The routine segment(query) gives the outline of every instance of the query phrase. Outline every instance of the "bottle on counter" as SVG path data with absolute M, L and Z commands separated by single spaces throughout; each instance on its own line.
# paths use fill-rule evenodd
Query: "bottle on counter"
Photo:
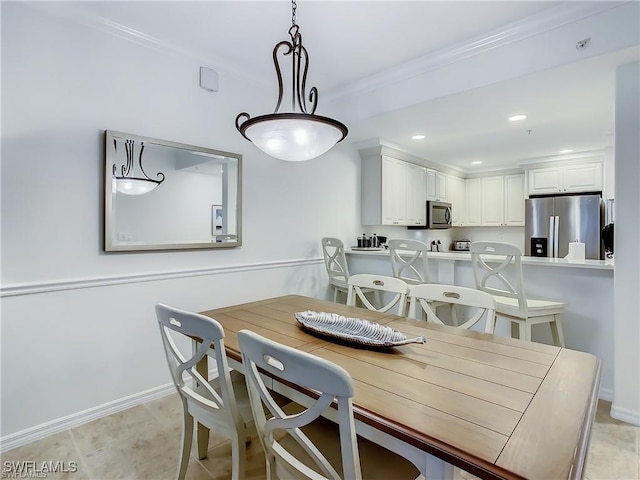
M 357 242 L 357 246 L 361 248 L 362 248 L 366 246 L 366 237 L 364 233 L 363 232 L 362 236 L 358 237 Z
M 375 247 L 376 248 L 380 246 L 379 240 L 375 232 L 373 234 L 371 242 L 371 247 Z

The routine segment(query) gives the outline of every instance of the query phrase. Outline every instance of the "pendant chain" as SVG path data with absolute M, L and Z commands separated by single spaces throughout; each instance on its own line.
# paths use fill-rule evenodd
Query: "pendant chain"
M 295 26 L 296 24 L 296 14 L 297 4 L 295 0 L 292 0 L 292 26 Z

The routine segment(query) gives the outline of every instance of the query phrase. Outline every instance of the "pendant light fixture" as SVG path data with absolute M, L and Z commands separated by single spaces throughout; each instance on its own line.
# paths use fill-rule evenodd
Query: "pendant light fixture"
M 115 188 L 118 193 L 130 195 L 141 195 L 150 192 L 163 182 L 165 178 L 164 174 L 160 172 L 157 173 L 158 180 L 151 179 L 146 173 L 142 165 L 142 157 L 144 149 L 144 143 L 141 142 L 139 157 L 138 161 L 139 169 L 143 177 L 137 177 L 133 176 L 133 163 L 135 142 L 132 140 L 125 140 L 126 162 L 121 168 L 121 175 L 117 176 L 117 166 L 113 164 L 113 177 L 115 184 Z M 114 148 L 117 153 L 117 143 L 114 138 Z
M 242 112 L 236 118 L 236 127 L 241 134 L 270 156 L 287 161 L 304 161 L 320 156 L 346 137 L 348 130 L 344 124 L 336 120 L 315 114 L 318 98 L 317 87 L 310 88 L 307 105 L 306 90 L 306 80 L 309 63 L 308 51 L 302 44 L 302 38 L 296 20 L 296 1 L 292 0 L 292 25 L 289 31 L 291 41 L 280 41 L 273 49 L 273 60 L 277 75 L 279 92 L 277 104 L 274 113 L 251 118 L 248 113 Z M 280 112 L 283 94 L 283 81 L 278 56 L 281 50 L 284 56 L 291 55 L 292 75 L 292 89 L 291 112 Z

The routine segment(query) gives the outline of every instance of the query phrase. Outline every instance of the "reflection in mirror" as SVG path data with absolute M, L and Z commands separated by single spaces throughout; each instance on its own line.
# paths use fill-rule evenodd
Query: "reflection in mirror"
M 242 155 L 112 131 L 105 131 L 105 206 L 104 245 L 105 251 L 165 250 L 233 247 L 241 245 L 241 189 Z

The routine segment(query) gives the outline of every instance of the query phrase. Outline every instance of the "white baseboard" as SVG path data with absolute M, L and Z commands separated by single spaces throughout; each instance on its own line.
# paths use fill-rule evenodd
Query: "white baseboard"
M 601 388 L 599 391 L 599 395 L 598 397 L 599 399 L 611 402 L 613 401 L 613 390 L 611 389 L 607 389 Z
M 0 438 L 0 453 L 19 447 L 52 435 L 136 406 L 176 393 L 175 385 L 170 383 L 119 399 L 45 423 L 1 437 Z M 217 373 L 217 369 L 210 369 L 209 378 L 213 378 Z
M 616 419 L 636 426 L 640 426 L 640 411 L 634 411 L 621 407 L 619 407 L 613 404 L 610 413 L 611 417 Z

